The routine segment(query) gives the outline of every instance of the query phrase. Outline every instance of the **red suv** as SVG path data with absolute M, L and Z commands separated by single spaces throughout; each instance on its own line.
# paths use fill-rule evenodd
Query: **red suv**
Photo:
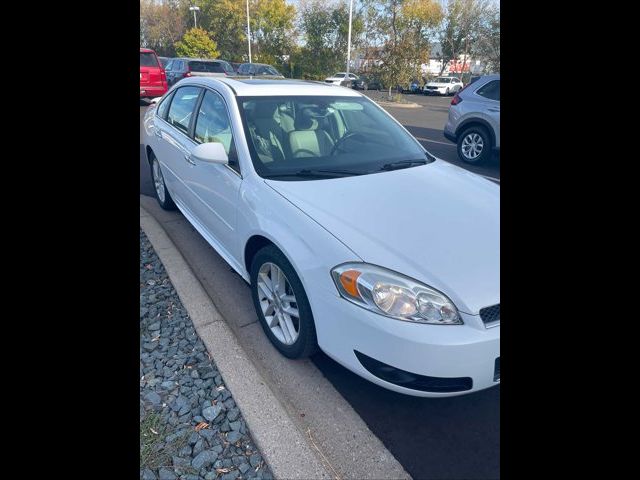
M 162 67 L 155 52 L 149 49 L 140 48 L 140 98 L 148 98 L 159 97 L 165 94 L 168 88 L 165 71 Z

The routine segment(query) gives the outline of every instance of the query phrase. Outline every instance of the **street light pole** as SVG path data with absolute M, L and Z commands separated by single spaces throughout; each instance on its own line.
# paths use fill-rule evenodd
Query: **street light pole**
M 353 0 L 350 0 L 349 13 L 349 17 L 348 38 L 347 61 L 346 71 L 347 75 L 347 79 L 349 78 L 348 76 L 350 69 L 350 59 L 351 41 L 352 19 L 352 12 Z
M 197 19 L 196 12 L 200 10 L 201 9 L 197 6 L 192 6 L 188 9 L 192 11 L 193 11 L 194 19 L 194 28 L 197 28 Z
M 249 11 L 249 0 L 246 1 L 247 19 L 247 35 L 248 45 L 249 59 L 249 63 L 252 63 L 251 56 L 251 47 L 250 32 Z

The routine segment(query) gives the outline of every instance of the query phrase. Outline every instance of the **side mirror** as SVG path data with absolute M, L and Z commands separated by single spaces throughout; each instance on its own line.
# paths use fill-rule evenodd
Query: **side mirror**
M 228 156 L 222 143 L 215 142 L 201 144 L 195 147 L 192 152 L 192 157 L 196 160 L 209 163 L 224 164 L 228 164 Z

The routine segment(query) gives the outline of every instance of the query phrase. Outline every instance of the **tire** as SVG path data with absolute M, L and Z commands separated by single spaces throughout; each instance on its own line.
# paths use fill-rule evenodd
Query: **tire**
M 473 126 L 464 130 L 462 134 L 458 136 L 457 147 L 458 156 L 463 161 L 467 163 L 476 165 L 484 163 L 491 156 L 492 148 L 491 138 L 486 128 L 482 126 Z M 476 154 L 475 158 L 472 154 Z
M 258 251 L 251 262 L 250 275 L 252 297 L 257 316 L 266 335 L 277 350 L 285 357 L 294 359 L 308 357 L 318 351 L 317 339 L 314 321 L 310 305 L 303 286 L 296 272 L 284 254 L 276 246 L 270 245 Z M 292 298 L 296 301 L 278 300 L 276 308 L 274 302 L 270 302 L 264 292 L 264 287 L 268 287 L 264 275 L 270 280 L 274 273 L 273 265 L 283 273 L 286 281 L 284 291 L 280 288 L 280 296 Z M 297 309 L 298 313 L 297 323 L 295 316 L 282 313 L 286 310 L 292 311 Z M 290 326 L 294 328 L 294 333 L 297 325 L 297 337 L 291 336 Z M 265 311 L 274 311 L 274 315 L 269 315 L 270 321 L 265 315 Z M 289 322 L 283 319 L 285 315 L 289 318 Z M 282 327 L 281 318 L 284 324 L 288 328 Z M 273 327 L 268 326 L 271 320 Z
M 449 96 L 450 93 L 450 89 L 448 88 L 447 87 L 445 95 L 448 96 Z
M 159 162 L 152 151 L 149 158 L 150 162 L 151 176 L 154 189 L 155 197 L 161 207 L 165 210 L 175 210 L 176 207 L 167 189 L 164 181 L 164 177 L 161 170 Z

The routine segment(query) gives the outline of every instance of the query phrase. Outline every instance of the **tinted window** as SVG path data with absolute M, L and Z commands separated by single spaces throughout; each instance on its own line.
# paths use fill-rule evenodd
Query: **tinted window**
M 157 114 L 160 118 L 165 119 L 166 119 L 166 115 L 170 104 L 173 93 L 163 99 L 159 104 L 157 110 Z
M 340 73 L 336 74 L 334 78 L 342 78 L 346 75 L 343 73 Z
M 500 80 L 494 80 L 479 88 L 476 92 L 477 94 L 489 99 L 493 100 L 500 101 Z
M 167 121 L 179 130 L 188 133 L 190 121 L 194 110 L 196 102 L 200 93 L 200 88 L 196 87 L 183 87 L 176 90 L 170 105 L 167 117 Z
M 170 70 L 172 69 L 173 61 L 174 60 L 168 60 L 167 64 L 165 66 L 165 70 Z
M 241 64 L 238 69 L 238 73 L 239 73 L 243 74 L 247 72 L 247 65 L 245 64 Z
M 220 95 L 212 91 L 206 90 L 196 118 L 195 135 L 195 140 L 199 143 L 217 142 L 222 143 L 229 158 L 229 166 L 239 171 L 238 166 L 237 157 L 234 145 L 230 122 L 226 106 Z
M 159 67 L 158 62 L 156 57 L 154 53 L 150 52 L 140 52 L 140 66 L 149 67 Z
M 219 62 L 224 72 L 225 71 L 227 73 L 233 73 L 235 72 L 232 66 L 232 65 L 227 62 L 223 61 L 221 61 Z

